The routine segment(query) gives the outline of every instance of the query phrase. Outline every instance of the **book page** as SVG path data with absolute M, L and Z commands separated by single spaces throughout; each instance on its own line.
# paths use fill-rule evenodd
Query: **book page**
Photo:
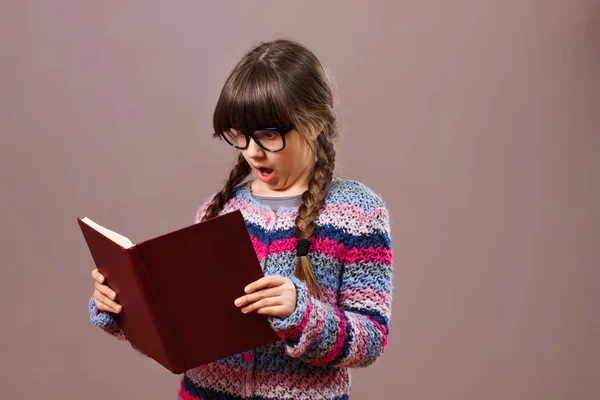
M 87 217 L 86 217 L 81 219 L 86 224 L 100 233 L 110 239 L 124 248 L 129 248 L 134 245 L 128 238 L 110 230 L 96 223 Z

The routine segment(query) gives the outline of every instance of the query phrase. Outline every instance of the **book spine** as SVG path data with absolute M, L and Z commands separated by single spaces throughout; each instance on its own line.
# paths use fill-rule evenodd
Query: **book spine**
M 140 291 L 142 292 L 147 303 L 148 309 L 151 316 L 154 328 L 160 338 L 165 354 L 169 364 L 168 369 L 175 373 L 183 373 L 186 369 L 184 359 L 179 341 L 172 327 L 171 321 L 166 312 L 155 289 L 140 251 L 138 247 L 134 245 L 128 250 L 138 281 Z

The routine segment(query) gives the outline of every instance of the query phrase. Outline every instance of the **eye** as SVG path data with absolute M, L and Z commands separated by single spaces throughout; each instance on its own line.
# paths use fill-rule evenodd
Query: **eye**
M 277 132 L 273 131 L 265 130 L 261 130 L 263 131 L 259 131 L 255 132 L 255 135 L 259 136 L 262 139 L 268 140 L 272 140 L 276 138 L 278 134 Z

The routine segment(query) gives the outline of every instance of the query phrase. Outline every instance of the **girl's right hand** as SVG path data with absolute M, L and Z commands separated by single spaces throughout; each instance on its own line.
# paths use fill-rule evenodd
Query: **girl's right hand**
M 99 273 L 97 269 L 92 270 L 92 276 L 95 280 L 95 284 L 94 301 L 97 308 L 101 311 L 110 312 L 118 314 L 122 310 L 122 306 L 116 301 L 116 293 L 107 285 L 103 283 L 105 279 L 103 275 Z

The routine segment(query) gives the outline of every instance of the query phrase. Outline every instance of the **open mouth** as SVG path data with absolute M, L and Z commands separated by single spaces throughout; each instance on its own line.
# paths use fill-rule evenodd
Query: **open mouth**
M 258 176 L 263 182 L 267 183 L 271 181 L 274 175 L 274 173 L 273 169 L 267 168 L 262 167 L 258 168 L 255 167 Z
M 273 171 L 272 169 L 266 168 L 259 168 L 258 170 L 260 175 L 264 176 L 265 177 L 269 176 Z

